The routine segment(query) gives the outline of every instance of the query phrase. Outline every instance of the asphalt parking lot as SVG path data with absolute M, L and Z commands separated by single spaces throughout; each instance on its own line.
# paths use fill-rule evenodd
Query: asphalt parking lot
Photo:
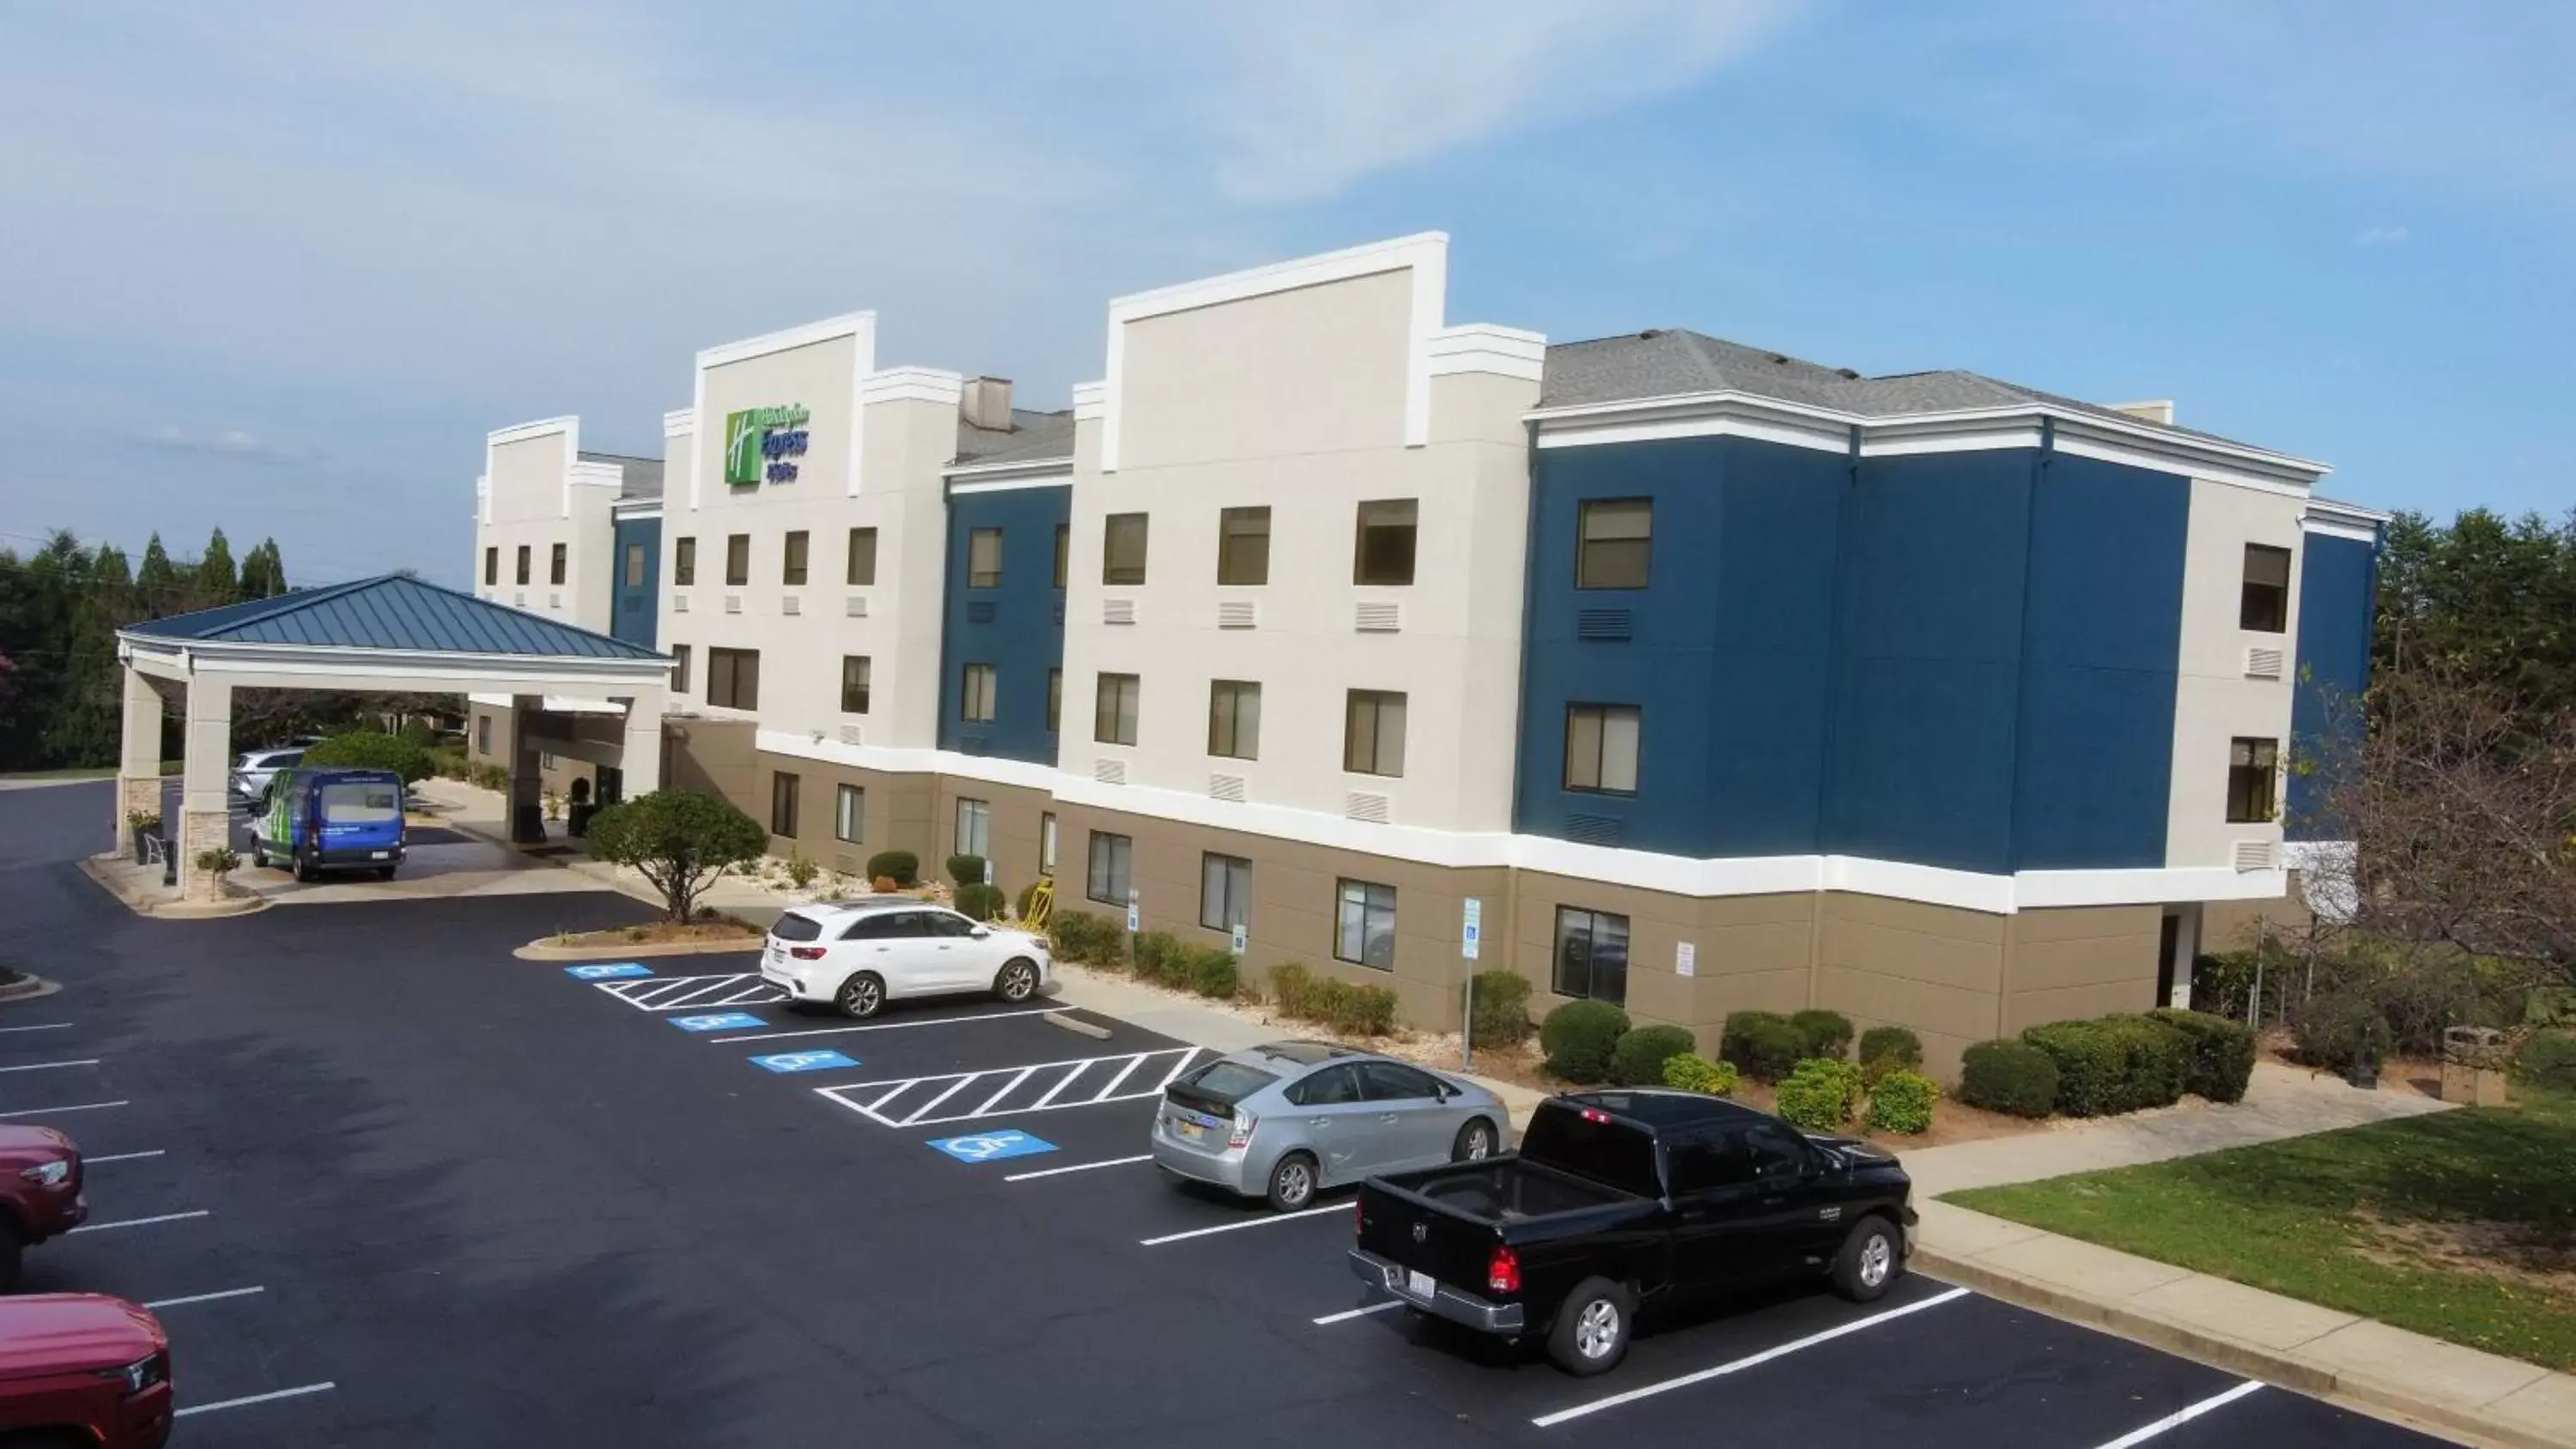
M 116 906 L 70 864 L 107 843 L 106 785 L 0 794 L 0 954 L 66 983 L 59 996 L 0 1008 L 0 1114 L 64 1127 L 92 1154 L 92 1230 L 30 1251 L 28 1288 L 98 1290 L 168 1306 L 184 1445 L 868 1445 L 1702 1444 L 1718 1433 L 1788 1434 L 1796 1444 L 2397 1446 L 2435 1440 L 1916 1276 L 1865 1309 L 1819 1293 L 1771 1294 L 1657 1322 L 1613 1375 L 1582 1382 L 1374 1302 L 1347 1272 L 1348 1195 L 1292 1218 L 1167 1185 L 1141 1157 L 1153 1095 L 1198 1056 L 1186 1045 L 1110 1021 L 1107 1040 L 1066 1032 L 1033 1009 L 974 999 L 902 1005 L 864 1025 L 782 1009 L 746 955 L 657 958 L 621 971 L 514 960 L 510 948 L 561 928 L 642 919 L 646 910 L 617 896 L 514 896 L 299 907 L 204 923 L 140 921 Z

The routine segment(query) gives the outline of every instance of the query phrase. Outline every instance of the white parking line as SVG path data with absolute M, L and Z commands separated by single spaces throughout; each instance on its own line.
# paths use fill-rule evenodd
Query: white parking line
M 49 1108 L 0 1112 L 0 1119 L 10 1119 L 52 1116 L 67 1112 L 119 1108 L 130 1105 L 130 1100 L 111 1101 L 75 1104 Z
M 249 1287 L 145 1302 L 141 1305 L 148 1309 L 157 1310 L 264 1293 L 264 1286 Z
M 655 1012 L 776 1003 L 787 994 L 755 973 L 724 973 L 592 982 L 598 989 L 638 1009 Z
M 1145 1162 L 1151 1160 L 1150 1153 L 1133 1156 L 1110 1159 L 1006 1175 L 1003 1179 L 1007 1183 Z
M 2131 1449 L 2196 1418 L 2238 1400 L 2264 1387 L 2261 1381 L 2248 1380 L 2226 1391 L 2194 1404 L 2102 1445 L 2099 1449 Z
M 1347 1202 L 1313 1207 L 1295 1212 L 1278 1213 L 1139 1240 L 1141 1246 L 1154 1246 L 1248 1228 L 1274 1224 L 1326 1213 L 1340 1213 L 1347 1216 L 1353 1211 Z
M 67 1022 L 18 1026 L 0 1028 L 0 1034 L 61 1029 L 68 1029 L 75 1024 Z
M 1064 1009 L 1056 1005 L 1040 1008 L 921 1019 L 855 1024 L 849 1026 L 716 1037 L 708 1038 L 714 1045 L 923 1027 L 997 1020 L 1047 1014 Z
M 93 1165 L 159 1157 L 165 1155 L 166 1149 L 149 1150 L 97 1156 L 87 1156 L 82 1159 L 84 1165 Z
M 817 1093 L 884 1126 L 901 1127 L 965 1122 L 984 1117 L 1061 1110 L 1158 1096 L 1200 1054 L 1200 1047 L 1181 1046 L 1106 1056 L 955 1072 L 944 1072 L 818 1088 Z M 1095 1094 L 1078 1100 L 1056 1100 L 1065 1084 L 1097 1064 L 1124 1062 L 1125 1066 Z M 999 1104 L 1037 1074 L 1062 1072 L 1063 1077 L 1033 1104 L 1005 1109 Z M 1118 1086 L 1137 1076 L 1137 1069 L 1150 1059 L 1169 1059 L 1170 1069 L 1153 1085 L 1119 1093 Z M 998 1083 L 971 1110 L 939 1112 L 952 1098 L 979 1082 Z M 906 1111 L 898 1102 L 917 1087 L 936 1094 Z
M 1311 1323 L 1320 1326 L 1329 1325 L 1390 1310 L 1402 1306 L 1402 1301 L 1391 1299 L 1358 1308 L 1314 1318 Z
M 71 1229 L 70 1233 L 81 1233 L 149 1225 L 207 1217 L 211 1215 L 211 1210 L 196 1210 L 139 1218 L 90 1223 Z
M 1741 1371 L 1832 1340 L 1969 1296 L 1967 1288 L 1954 1288 L 1937 1295 L 1847 1323 L 1718 1366 L 1629 1390 L 1532 1419 L 1537 1427 L 1548 1427 Z
M 74 1067 L 99 1065 L 101 1059 L 79 1059 L 46 1063 L 19 1065 L 0 1067 L 0 1072 L 8 1073 Z
M 176 1409 L 174 1418 L 247 1406 L 330 1391 L 336 1388 L 335 1382 L 323 1382 L 299 1387 Z

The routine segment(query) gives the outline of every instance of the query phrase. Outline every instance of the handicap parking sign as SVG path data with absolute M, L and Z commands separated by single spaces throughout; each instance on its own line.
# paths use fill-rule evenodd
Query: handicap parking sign
M 784 1074 L 860 1066 L 860 1062 L 837 1051 L 815 1050 L 752 1056 L 748 1059 L 753 1063 L 771 1072 Z
M 744 1012 L 725 1012 L 712 1014 L 686 1015 L 667 1018 L 672 1025 L 685 1032 L 700 1033 L 760 1027 L 766 1024 L 758 1017 Z
M 648 977 L 653 974 L 652 969 L 640 963 L 624 962 L 581 965 L 565 968 L 568 975 L 580 980 L 591 981 Z
M 932 1140 L 927 1145 L 963 1162 L 980 1163 L 1054 1151 L 1055 1145 L 1015 1129 Z

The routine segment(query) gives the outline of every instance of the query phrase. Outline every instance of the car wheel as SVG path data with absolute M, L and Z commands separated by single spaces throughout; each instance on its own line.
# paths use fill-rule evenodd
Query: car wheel
M 835 1005 L 842 1014 L 853 1019 L 867 1019 L 879 1013 L 885 1003 L 885 989 L 882 980 L 872 972 L 859 972 L 845 981 L 835 996 Z
M 296 880 L 309 883 L 318 880 L 321 874 L 317 857 L 308 851 L 295 857 L 294 874 Z
M 1318 1186 L 1318 1170 L 1316 1160 L 1305 1152 L 1291 1152 L 1282 1157 L 1273 1167 L 1267 1183 L 1266 1199 L 1273 1209 L 1282 1212 L 1298 1212 L 1311 1205 Z
M 269 858 L 264 848 L 255 841 L 252 850 L 252 862 L 255 867 L 263 869 L 267 868 L 270 863 Z
M 1456 1162 L 1480 1161 L 1492 1155 L 1496 1146 L 1496 1136 L 1493 1126 L 1483 1118 L 1475 1118 L 1462 1126 L 1453 1145 L 1451 1161 Z
M 1578 1377 L 1594 1376 L 1612 1369 L 1624 1358 L 1633 1332 L 1634 1298 L 1624 1287 L 1596 1276 L 1579 1283 L 1563 1302 L 1547 1340 L 1548 1357 L 1562 1370 Z
M 1872 1216 L 1859 1222 L 1845 1239 L 1832 1270 L 1832 1285 L 1839 1295 L 1858 1304 L 1880 1299 L 1905 1271 L 1903 1250 L 1895 1228 L 1883 1217 Z
M 1006 1002 L 1017 1003 L 1027 1000 L 1035 993 L 1038 983 L 1038 971 L 1033 963 L 1025 959 L 1014 959 L 1006 964 L 997 976 L 994 987 L 995 994 Z

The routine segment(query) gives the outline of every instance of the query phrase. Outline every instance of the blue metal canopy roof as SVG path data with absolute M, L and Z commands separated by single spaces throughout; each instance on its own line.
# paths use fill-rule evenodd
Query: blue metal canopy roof
M 658 650 L 564 624 L 397 573 L 141 622 L 121 632 L 148 639 L 556 658 L 660 659 Z

